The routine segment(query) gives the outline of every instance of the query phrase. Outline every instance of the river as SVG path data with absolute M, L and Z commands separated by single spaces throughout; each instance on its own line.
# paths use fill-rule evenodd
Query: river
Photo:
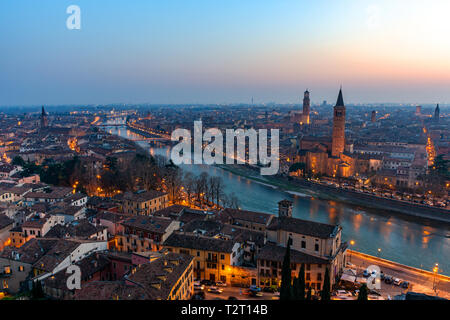
M 301 193 L 293 195 L 259 183 L 213 166 L 203 165 L 182 165 L 183 170 L 190 171 L 197 175 L 203 172 L 221 177 L 225 184 L 225 193 L 233 192 L 238 198 L 241 209 L 277 214 L 278 208 L 277 202 L 283 199 L 288 199 L 294 202 L 293 217 L 326 223 L 339 224 L 343 227 L 343 239 L 347 241 L 354 240 L 352 249 L 414 267 L 431 270 L 435 264 L 439 262 L 439 273 L 450 275 L 450 229 L 448 225 L 401 218 L 395 213 L 387 211 L 382 212 L 335 201 L 324 200 Z M 106 127 L 105 131 L 130 139 L 134 139 L 138 136 L 124 127 Z M 158 148 L 150 147 L 148 143 L 140 141 L 139 144 L 153 154 L 158 154 L 169 157 L 171 152 L 167 147 Z

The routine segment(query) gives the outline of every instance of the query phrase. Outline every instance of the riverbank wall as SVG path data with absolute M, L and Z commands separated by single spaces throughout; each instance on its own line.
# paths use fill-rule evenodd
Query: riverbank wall
M 265 184 L 271 185 L 285 192 L 296 191 L 307 193 L 326 200 L 333 200 L 364 207 L 370 209 L 377 209 L 401 214 L 401 215 L 444 223 L 450 225 L 450 210 L 415 203 L 411 203 L 394 199 L 391 199 L 346 189 L 338 188 L 334 186 L 325 185 L 308 180 L 279 176 L 275 176 L 266 178 L 255 176 L 258 174 L 254 167 L 242 166 L 247 169 L 248 174 L 244 173 L 241 169 L 237 170 L 226 166 L 220 165 L 222 169 L 258 182 Z
M 403 270 L 406 270 L 425 275 L 431 277 L 435 277 L 440 280 L 448 282 L 450 281 L 450 277 L 445 275 L 440 274 L 436 274 L 430 271 L 425 270 L 409 266 L 392 261 L 384 259 L 353 250 L 347 249 L 347 254 L 351 254 L 352 256 L 356 256 L 362 259 L 372 261 L 375 263 L 373 264 L 380 263 L 384 263 Z
M 306 180 L 295 179 L 295 180 L 289 182 L 293 183 L 303 188 L 307 188 L 311 190 L 329 194 L 337 197 L 341 200 L 350 203 L 367 207 L 398 212 L 406 215 L 444 222 L 450 224 L 450 211 L 442 208 L 438 208 L 419 204 L 414 204 L 403 201 L 381 197 L 351 190 L 338 188 L 333 186 L 324 185 Z

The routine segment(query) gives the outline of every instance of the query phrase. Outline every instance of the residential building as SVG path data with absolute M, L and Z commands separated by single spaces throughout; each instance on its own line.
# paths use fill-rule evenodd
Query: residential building
M 202 236 L 197 234 L 192 234 L 175 232 L 164 242 L 163 246 L 172 252 L 194 256 L 194 274 L 197 279 L 206 279 L 214 281 L 220 281 L 231 284 L 232 267 L 240 265 L 243 253 L 243 248 L 240 243 L 233 240 L 226 240 Z
M 160 250 L 163 242 L 176 230 L 180 228 L 180 222 L 169 218 L 163 217 L 141 216 L 132 216 L 121 223 L 124 229 L 123 232 L 116 233 L 116 245 L 118 250 L 124 252 L 132 252 L 155 251 Z
M 115 198 L 121 205 L 122 212 L 133 215 L 150 215 L 154 212 L 166 208 L 169 204 L 168 194 L 153 190 L 151 191 L 143 191 L 135 193 L 126 192 L 115 197 Z

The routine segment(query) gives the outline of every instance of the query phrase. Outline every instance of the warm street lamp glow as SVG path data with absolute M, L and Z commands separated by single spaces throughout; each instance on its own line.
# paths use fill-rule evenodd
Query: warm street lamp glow
M 436 273 L 438 272 L 438 263 L 436 263 L 434 269 L 433 267 L 433 272 Z
M 355 242 L 354 240 L 351 240 L 350 243 L 352 246 L 356 243 Z

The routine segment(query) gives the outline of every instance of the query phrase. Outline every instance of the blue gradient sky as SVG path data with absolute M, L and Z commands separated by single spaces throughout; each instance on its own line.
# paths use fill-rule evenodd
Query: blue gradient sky
M 423 1 L 389 0 L 326 1 L 202 0 L 71 0 L 0 0 L 0 105 L 78 104 L 113 103 L 218 103 L 249 102 L 253 95 L 255 102 L 298 102 L 305 88 L 310 88 L 313 102 L 335 101 L 339 85 L 344 85 L 346 102 L 394 102 L 429 103 L 450 101 L 450 18 L 450 1 L 442 0 Z M 66 9 L 71 3 L 81 7 L 81 30 L 67 30 L 66 25 Z

